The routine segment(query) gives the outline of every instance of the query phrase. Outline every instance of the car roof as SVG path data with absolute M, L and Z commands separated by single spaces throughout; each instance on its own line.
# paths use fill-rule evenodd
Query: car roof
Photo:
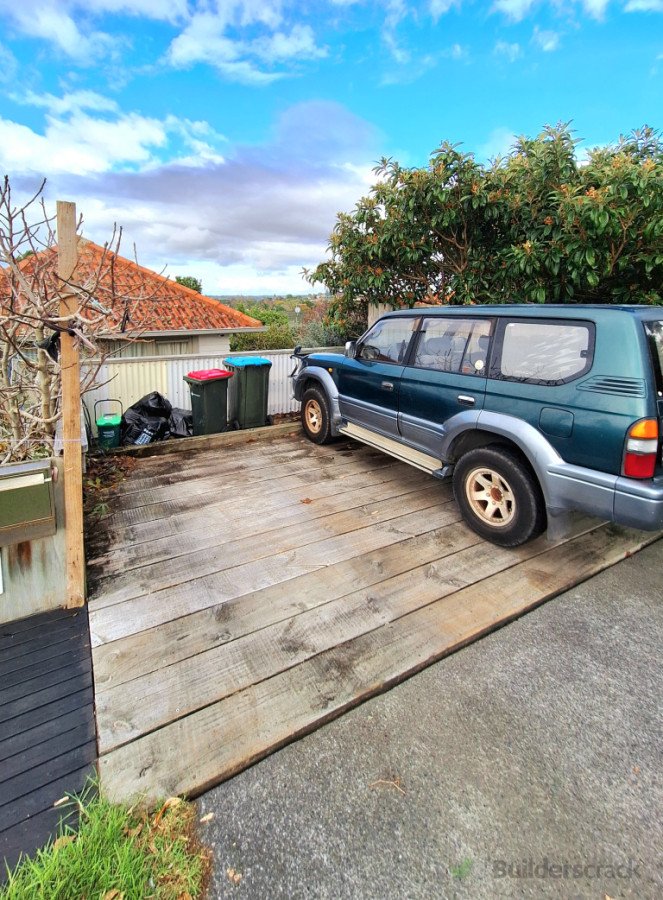
M 644 320 L 663 319 L 663 306 L 595 304 L 488 304 L 478 305 L 453 305 L 395 310 L 380 317 L 421 315 L 428 316 L 448 315 L 461 316 L 520 316 L 540 318 L 601 318 L 605 315 L 612 315 L 616 313 L 627 314 Z

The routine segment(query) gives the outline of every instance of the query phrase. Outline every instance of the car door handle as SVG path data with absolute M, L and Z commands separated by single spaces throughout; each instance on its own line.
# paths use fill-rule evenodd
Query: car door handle
M 387 381 L 382 381 L 381 384 L 381 388 L 388 391 L 393 391 L 394 387 L 394 383 Z
M 471 406 L 475 405 L 476 401 L 474 397 L 468 395 L 464 395 L 460 394 L 462 395 L 458 395 L 457 400 L 460 403 L 464 405 Z

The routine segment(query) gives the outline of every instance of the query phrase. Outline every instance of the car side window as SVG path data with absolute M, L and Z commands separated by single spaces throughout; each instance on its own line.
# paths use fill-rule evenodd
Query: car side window
M 581 322 L 510 321 L 505 324 L 501 342 L 501 352 L 495 364 L 495 371 L 491 373 L 493 377 L 537 383 L 558 384 L 571 381 L 590 369 L 592 361 L 594 330 L 590 323 Z
M 414 367 L 433 369 L 453 373 L 476 374 L 485 373 L 490 339 L 491 321 L 486 319 L 436 318 L 424 319 L 423 332 L 420 336 L 414 361 Z
M 379 320 L 365 336 L 361 341 L 357 355 L 359 359 L 403 364 L 410 341 L 418 319 L 413 317 L 400 317 L 398 318 Z

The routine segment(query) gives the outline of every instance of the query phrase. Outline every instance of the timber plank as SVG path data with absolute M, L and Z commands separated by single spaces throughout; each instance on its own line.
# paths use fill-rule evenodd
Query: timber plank
M 287 670 L 101 756 L 99 763 L 104 790 L 114 801 L 143 798 L 146 802 L 174 794 L 195 794 L 228 777 L 282 745 L 375 694 L 584 579 L 613 564 L 658 537 L 606 525 L 524 561 L 491 578 L 489 592 L 480 581 L 350 641 L 318 654 Z
M 124 509 L 132 508 L 134 503 L 140 503 L 142 495 L 148 494 L 158 500 L 160 490 L 164 490 L 164 499 L 169 499 L 173 488 L 196 488 L 195 493 L 202 493 L 210 483 L 227 482 L 249 478 L 255 481 L 268 481 L 282 473 L 292 473 L 318 467 L 335 466 L 349 461 L 345 458 L 323 455 L 314 461 L 310 450 L 295 447 L 272 454 L 267 453 L 263 447 L 260 454 L 249 448 L 231 460 L 221 457 L 208 455 L 197 464 L 190 464 L 174 466 L 162 458 L 159 473 L 144 477 L 133 477 L 120 481 L 113 493 Z
M 13 804 L 21 798 L 96 761 L 96 740 L 89 740 L 84 743 L 78 743 L 70 747 L 70 739 L 69 735 L 63 735 L 64 739 L 59 741 L 56 749 L 44 759 L 30 768 L 14 775 L 5 777 L 0 785 L 0 824 L 12 820 L 3 818 L 3 807 Z
M 57 621 L 49 626 L 48 630 L 40 629 L 21 632 L 16 635 L 14 639 L 8 637 L 6 645 L 0 644 L 0 658 L 3 664 L 10 660 L 18 659 L 25 655 L 32 653 L 40 647 L 50 646 L 54 647 L 75 637 L 82 639 L 87 638 L 87 621 L 85 615 L 80 622 L 77 616 Z
M 14 829 L 16 825 L 49 808 L 67 793 L 80 792 L 88 776 L 94 775 L 95 769 L 93 763 L 87 763 L 78 768 L 71 770 L 64 776 L 40 786 L 32 792 L 24 795 L 0 808 L 0 833 L 8 829 Z
M 326 483 L 328 493 L 332 493 L 340 478 L 346 479 L 344 485 L 349 484 L 352 478 L 359 486 L 366 473 L 378 473 L 398 466 L 403 470 L 406 466 L 382 454 L 383 459 L 372 462 L 364 461 L 362 467 L 358 466 L 345 474 L 333 473 L 326 469 L 315 469 L 292 474 L 279 475 L 267 484 L 258 482 L 246 485 L 242 482 L 241 495 L 228 496 L 227 485 L 220 483 L 215 491 L 194 495 L 183 491 L 175 499 L 157 502 L 149 502 L 143 505 L 113 513 L 104 520 L 104 527 L 111 529 L 117 526 L 133 525 L 167 517 L 189 511 L 196 512 L 205 507 L 220 503 L 237 505 L 249 499 L 260 499 L 269 495 L 287 498 L 293 490 L 311 490 L 313 486 Z
M 316 606 L 323 596 L 330 600 L 337 599 L 357 589 L 366 588 L 427 563 L 431 563 L 482 540 L 467 528 L 454 523 L 365 554 L 359 560 L 355 558 L 340 561 L 325 570 L 323 590 L 318 571 L 303 574 L 286 582 L 273 584 L 253 592 L 157 625 L 151 628 L 96 647 L 93 652 L 95 680 L 98 690 L 126 682 L 273 624 Z
M 78 820 L 78 814 L 75 807 L 55 808 L 51 806 L 23 821 L 11 828 L 0 833 L 0 884 L 4 875 L 3 861 L 6 866 L 13 870 L 20 859 L 31 856 L 55 837 L 59 826 L 61 822 L 74 827 Z M 70 789 L 77 792 L 83 785 L 84 779 L 80 779 L 80 783 Z
M 0 742 L 0 762 L 19 754 L 23 753 L 40 742 L 56 740 L 59 735 L 78 727 L 86 725 L 90 730 L 90 734 L 94 737 L 94 718 L 91 704 L 88 704 L 54 719 L 43 722 L 31 728 Z
M 320 591 L 318 604 L 287 619 L 211 649 L 124 684 L 97 691 L 96 701 L 100 751 L 105 752 L 261 681 L 300 664 L 309 658 L 383 626 L 463 588 L 550 550 L 551 544 L 543 537 L 514 551 L 493 547 L 488 554 L 482 541 L 464 549 L 448 550 L 451 555 L 413 569 L 366 589 L 358 590 L 334 600 L 328 599 L 325 590 Z M 459 534 L 470 530 L 457 528 Z
M 207 451 L 192 458 L 187 457 L 185 465 L 177 458 L 161 458 L 150 472 L 144 462 L 114 488 L 114 495 L 122 496 L 168 485 L 186 483 L 204 477 L 229 477 L 251 472 L 257 474 L 261 469 L 269 473 L 285 465 L 340 465 L 359 456 L 361 452 L 348 453 L 350 443 L 329 445 L 318 452 L 319 448 L 307 440 L 278 442 L 270 447 L 260 444 L 244 446 L 220 453 Z
M 53 656 L 42 658 L 40 654 L 34 654 L 26 667 L 10 669 L 3 677 L 3 700 L 8 691 L 26 681 L 32 681 L 44 674 L 60 670 L 68 670 L 69 666 L 87 655 L 87 649 L 81 646 L 78 640 L 72 639 L 56 646 L 56 652 Z
M 20 634 L 24 632 L 44 630 L 43 629 L 61 620 L 73 618 L 77 613 L 65 608 L 60 608 L 36 615 L 17 620 L 0 624 L 0 649 L 2 649 L 6 640 L 13 641 Z
M 62 659 L 80 653 L 88 647 L 87 636 L 81 635 L 78 628 L 71 630 L 67 635 L 59 634 L 59 640 L 51 641 L 45 636 L 41 636 L 37 640 L 23 644 L 23 653 L 3 654 L 0 658 L 0 680 L 4 684 L 10 684 L 13 676 L 21 680 L 27 673 L 29 678 L 39 663 L 57 659 L 62 663 Z
M 3 713 L 4 705 L 13 703 L 34 693 L 52 687 L 66 681 L 70 681 L 74 678 L 83 677 L 91 672 L 91 659 L 88 652 L 77 658 L 71 659 L 66 667 L 55 668 L 13 686 L 5 688 L 0 692 L 0 717 Z
M 3 762 L 3 778 L 8 780 L 56 757 L 51 748 L 51 741 L 46 741 L 32 746 L 25 752 L 12 757 Z M 94 746 L 96 751 L 96 743 L 91 736 L 90 728 L 87 723 L 61 733 L 57 737 L 57 755 L 62 755 L 81 746 L 89 744 Z M 1 797 L 0 803 L 5 802 Z M 0 782 L 0 790 L 3 786 Z
M 0 742 L 7 740 L 42 723 L 56 719 L 85 705 L 91 705 L 95 699 L 91 685 L 84 687 L 79 682 L 70 686 L 70 691 L 60 698 L 45 705 L 30 709 L 11 717 L 7 716 L 5 707 L 0 725 Z M 0 782 L 4 774 L 4 769 L 0 776 Z M 76 688 L 72 692 L 71 688 Z
M 91 642 L 93 647 L 177 618 L 184 615 L 257 590 L 268 585 L 286 581 L 308 572 L 325 569 L 339 561 L 359 556 L 372 550 L 391 545 L 450 523 L 459 521 L 460 515 L 453 500 L 431 507 L 424 516 L 417 512 L 402 516 L 390 522 L 379 523 L 269 557 L 180 583 L 163 590 L 138 596 L 121 603 L 116 596 L 114 604 L 90 609 Z
M 229 524 L 227 519 L 218 522 L 216 527 L 207 527 L 182 535 L 164 537 L 134 550 L 110 553 L 104 563 L 89 567 L 97 574 L 99 589 L 104 590 L 104 579 L 112 579 L 116 590 L 129 580 L 145 590 L 149 584 L 152 590 L 160 588 L 159 576 L 164 562 L 168 562 L 168 581 L 177 571 L 176 560 L 186 556 L 186 574 L 188 578 L 193 570 L 203 575 L 222 569 L 229 557 L 235 565 L 305 545 L 310 542 L 363 527 L 368 523 L 386 521 L 408 512 L 425 509 L 437 503 L 451 500 L 451 486 L 438 483 L 422 488 L 420 479 L 414 479 L 414 488 L 409 490 L 412 481 L 379 483 L 373 491 L 353 492 L 353 500 L 335 497 L 323 506 L 319 503 L 313 512 L 309 507 L 313 504 L 299 504 L 291 518 L 276 509 L 271 517 L 268 512 L 260 513 L 258 522 L 249 517 L 242 522 Z
M 4 722 L 33 710 L 54 705 L 61 699 L 86 688 L 92 686 L 92 672 L 89 665 L 82 674 L 78 674 L 47 687 L 39 688 L 0 707 L 0 719 Z
M 372 491 L 380 489 L 384 485 L 393 489 L 393 482 L 399 482 L 417 484 L 423 487 L 431 484 L 431 477 L 414 469 L 396 464 L 391 466 L 357 474 L 356 476 L 339 479 L 335 484 L 324 482 L 311 486 L 305 491 L 289 490 L 263 495 L 261 499 L 269 498 L 269 512 L 262 511 L 267 516 L 281 515 L 285 517 L 300 509 L 303 501 L 309 504 L 318 504 L 313 509 L 321 508 L 323 502 L 343 501 L 356 494 L 360 498 L 365 491 L 367 500 L 372 498 Z M 249 498 L 245 496 L 240 483 L 236 488 L 238 495 L 236 499 L 228 501 L 221 500 L 198 509 L 179 511 L 166 518 L 160 518 L 123 526 L 115 526 L 112 530 L 112 543 L 115 550 L 190 531 L 199 531 L 209 523 L 221 519 L 226 522 L 241 511 L 245 511 Z M 238 514 L 239 524 L 243 524 L 243 519 Z M 361 493 L 357 488 L 361 484 Z
M 321 501 L 306 497 L 292 505 L 276 508 L 270 505 L 261 511 L 258 522 L 250 518 L 243 518 L 238 521 L 231 520 L 228 507 L 222 504 L 206 508 L 202 515 L 173 516 L 160 526 L 151 539 L 115 546 L 103 556 L 89 561 L 89 569 L 104 567 L 112 562 L 113 568 L 122 571 L 229 542 L 253 536 L 259 531 L 263 533 L 287 527 L 382 500 L 424 489 L 431 490 L 418 472 L 388 480 L 370 482 L 362 492 L 341 490 Z
M 347 457 L 340 455 L 320 455 L 313 458 L 309 452 L 304 458 L 291 460 L 287 455 L 276 464 L 255 468 L 250 465 L 251 455 L 236 467 L 235 474 L 240 474 L 242 485 L 259 484 L 269 484 L 282 478 L 287 475 L 305 475 L 313 473 L 328 472 L 351 471 L 365 465 L 366 455 Z M 198 496 L 218 491 L 221 486 L 226 490 L 233 477 L 233 472 L 216 472 L 212 471 L 183 484 L 178 472 L 174 473 L 169 483 L 159 484 L 136 491 L 121 493 L 114 500 L 115 505 L 123 511 L 145 505 L 176 499 L 184 492 L 193 496 Z M 370 458 L 376 466 L 387 457 L 378 451 L 372 451 Z
M 155 562 L 124 572 L 122 566 L 117 571 L 110 567 L 99 581 L 98 590 L 103 591 L 103 599 L 94 605 L 96 609 L 190 581 L 193 572 L 199 578 L 268 558 L 276 558 L 289 551 L 296 551 L 301 555 L 325 540 L 342 539 L 353 532 L 361 532 L 409 515 L 420 514 L 425 510 L 451 501 L 451 491 L 447 485 L 433 484 L 433 490 L 418 491 L 370 503 L 320 518 L 310 519 L 286 529 L 278 528 L 263 534 L 258 525 L 250 535 L 205 547 L 201 550 L 181 555 L 177 552 L 180 543 L 175 539 L 168 538 L 167 553 Z M 232 537 L 232 529 L 227 529 L 226 537 Z M 363 535 L 358 534 L 356 539 L 361 540 Z

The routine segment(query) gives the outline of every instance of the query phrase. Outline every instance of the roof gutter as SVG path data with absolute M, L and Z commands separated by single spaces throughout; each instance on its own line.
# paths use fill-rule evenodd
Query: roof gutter
M 169 338 L 177 338 L 184 339 L 190 336 L 208 336 L 241 333 L 255 333 L 267 331 L 267 326 L 261 326 L 259 327 L 240 327 L 220 329 L 174 330 L 147 331 L 129 332 L 107 332 L 97 335 L 97 339 L 116 340 L 121 340 L 123 339 L 133 341 L 145 338 L 156 338 L 160 337 Z

